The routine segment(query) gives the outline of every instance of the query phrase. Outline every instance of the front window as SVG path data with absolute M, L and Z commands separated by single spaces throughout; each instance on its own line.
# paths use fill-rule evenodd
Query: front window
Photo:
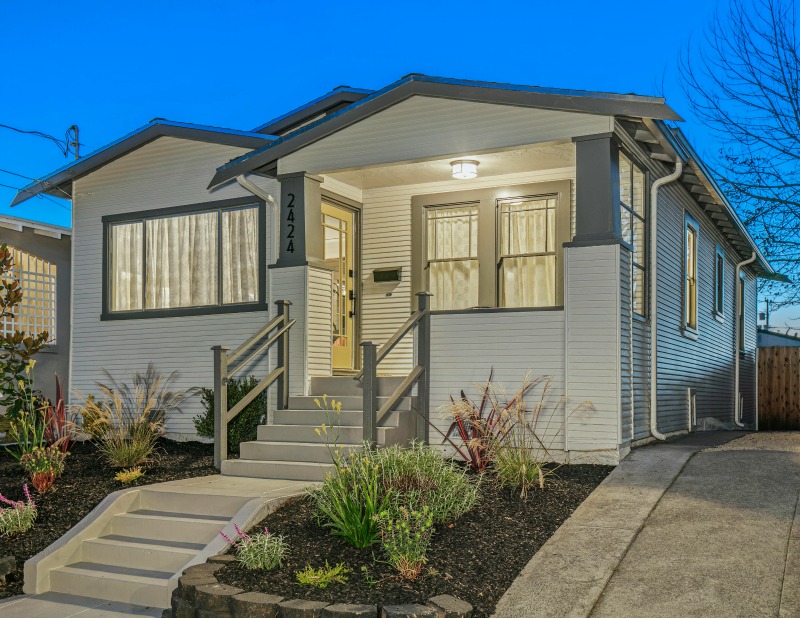
M 697 330 L 697 269 L 698 225 L 696 221 L 687 215 L 685 223 L 685 258 L 684 271 L 685 279 L 684 302 L 684 309 L 685 327 L 693 330 Z
M 7 246 L 12 255 L 12 268 L 6 277 L 19 281 L 22 298 L 13 315 L 4 316 L 0 321 L 0 327 L 4 334 L 10 335 L 17 331 L 28 334 L 35 335 L 44 332 L 48 332 L 48 344 L 54 344 L 56 339 L 56 284 L 57 270 L 56 265 L 19 248 Z
M 626 156 L 621 153 L 619 159 L 620 201 L 621 225 L 622 236 L 632 249 L 632 288 L 633 310 L 639 315 L 645 315 L 646 311 L 647 270 L 646 263 L 647 231 L 645 205 L 645 177 L 643 172 L 634 166 Z
M 462 309 L 477 306 L 479 290 L 478 235 L 478 204 L 462 204 L 426 208 L 427 249 L 427 265 L 429 289 L 432 294 L 432 310 Z
M 108 228 L 108 309 L 113 313 L 140 311 L 197 308 L 254 303 L 259 302 L 259 205 L 247 205 L 228 208 L 215 208 L 199 212 L 146 216 L 111 222 Z
M 545 197 L 499 200 L 498 207 L 500 246 L 499 268 L 500 274 L 500 305 L 504 307 L 545 307 L 555 305 L 556 230 L 556 196 Z

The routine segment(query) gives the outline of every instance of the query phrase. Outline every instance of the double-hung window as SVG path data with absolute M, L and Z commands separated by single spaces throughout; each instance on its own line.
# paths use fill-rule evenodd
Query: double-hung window
M 619 160 L 620 201 L 621 226 L 622 236 L 632 249 L 632 288 L 631 292 L 634 312 L 639 315 L 646 315 L 647 264 L 647 234 L 645 200 L 645 175 L 624 154 L 620 153 Z
M 430 291 L 433 296 L 431 305 L 433 310 L 445 310 L 462 309 L 477 306 L 479 302 L 478 221 L 478 205 L 474 203 L 428 207 L 425 212 L 427 234 L 427 266 Z
M 725 260 L 724 252 L 721 246 L 717 244 L 715 258 L 715 275 L 714 298 L 714 310 L 716 315 L 720 317 L 724 316 L 724 282 Z
M 226 200 L 220 202 L 116 216 L 106 218 L 106 312 L 108 316 L 155 312 L 159 315 L 167 315 L 174 310 L 204 313 L 242 308 L 262 302 L 261 265 L 263 261 L 260 234 L 263 207 L 252 200 Z
M 745 352 L 745 310 L 746 300 L 745 296 L 746 290 L 746 275 L 741 271 L 739 280 L 737 283 L 739 287 L 738 309 L 738 314 L 737 318 L 739 323 L 738 334 L 738 340 L 737 344 L 740 352 Z
M 697 283 L 698 267 L 697 263 L 698 249 L 699 227 L 697 221 L 687 214 L 685 218 L 684 233 L 685 238 L 684 243 L 685 254 L 684 261 L 684 325 L 686 329 L 697 330 L 698 322 L 698 302 Z

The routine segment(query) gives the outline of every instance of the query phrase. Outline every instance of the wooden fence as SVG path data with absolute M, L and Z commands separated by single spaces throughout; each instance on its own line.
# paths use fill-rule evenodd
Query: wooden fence
M 800 347 L 771 347 L 758 349 L 758 386 L 759 430 L 800 430 Z

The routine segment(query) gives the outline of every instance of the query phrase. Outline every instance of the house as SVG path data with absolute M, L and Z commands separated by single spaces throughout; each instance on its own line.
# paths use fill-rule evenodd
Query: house
M 268 473 L 258 461 L 323 461 L 306 426 L 313 394 L 343 396 L 347 409 L 359 414 L 368 390 L 372 408 L 384 407 L 391 391 L 404 396 L 397 405 L 425 410 L 439 431 L 448 425 L 435 410 L 453 394 L 485 381 L 493 368 L 495 381 L 512 390 L 526 374 L 552 376 L 554 397 L 591 403 L 591 410 L 569 415 L 560 407 L 552 411 L 550 440 L 554 455 L 568 460 L 618 462 L 636 444 L 697 429 L 755 426 L 756 277 L 775 275 L 703 163 L 673 122 L 681 118 L 660 98 L 448 79 L 411 74 L 377 91 L 342 87 L 247 132 L 158 120 L 22 189 L 14 203 L 42 192 L 65 191 L 72 195 L 74 242 L 72 386 L 89 393 L 103 369 L 123 374 L 154 360 L 162 370 L 179 370 L 184 385 L 210 386 L 214 379 L 211 346 L 237 347 L 276 315 L 275 301 L 290 301 L 291 327 L 280 336 L 289 354 L 255 355 L 247 373 L 286 366 L 271 423 L 243 453 L 238 474 Z M 172 433 L 191 437 L 195 409 L 169 421 Z M 361 434 L 356 419 L 346 441 L 357 443 Z M 372 429 L 382 442 L 397 426 Z M 424 319 L 410 319 L 420 301 Z M 414 331 L 396 338 L 411 321 Z
M 757 348 L 778 347 L 800 347 L 800 336 L 784 333 L 764 327 L 758 327 L 757 336 Z
M 70 340 L 71 232 L 69 228 L 8 216 L 0 216 L 0 245 L 5 244 L 12 250 L 13 260 L 12 275 L 20 281 L 23 297 L 14 317 L 1 319 L 0 326 L 6 334 L 16 331 L 39 333 L 47 330 L 49 336 L 48 345 L 36 354 L 35 359 L 37 363 L 35 388 L 52 401 L 56 398 L 55 375 L 59 377 L 63 388 L 67 391 L 69 382 Z

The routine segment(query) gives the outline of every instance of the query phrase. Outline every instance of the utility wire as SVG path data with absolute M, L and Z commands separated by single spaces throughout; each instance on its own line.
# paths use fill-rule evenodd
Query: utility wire
M 35 197 L 43 198 L 66 210 L 70 210 L 68 207 L 60 203 L 54 199 L 47 195 L 40 193 Z M 21 190 L 21 188 L 6 184 L 0 183 L 0 187 L 3 187 L 19 191 Z
M 70 126 L 65 133 L 64 139 L 60 139 L 48 134 L 38 131 L 21 129 L 8 125 L 0 124 L 0 128 L 8 129 L 22 134 L 26 134 L 40 137 L 49 140 L 56 145 L 65 157 L 69 156 L 70 150 L 70 146 L 72 146 L 77 160 L 79 147 L 83 145 L 79 142 L 78 135 L 78 127 L 75 125 Z
M 0 172 L 36 182 L 43 183 L 43 181 L 39 179 L 31 177 L 8 170 L 0 168 Z M 49 186 L 54 188 L 58 190 L 63 193 L 66 199 L 72 199 L 71 195 L 59 186 L 55 185 L 52 185 L 52 183 L 46 183 L 45 186 Z

